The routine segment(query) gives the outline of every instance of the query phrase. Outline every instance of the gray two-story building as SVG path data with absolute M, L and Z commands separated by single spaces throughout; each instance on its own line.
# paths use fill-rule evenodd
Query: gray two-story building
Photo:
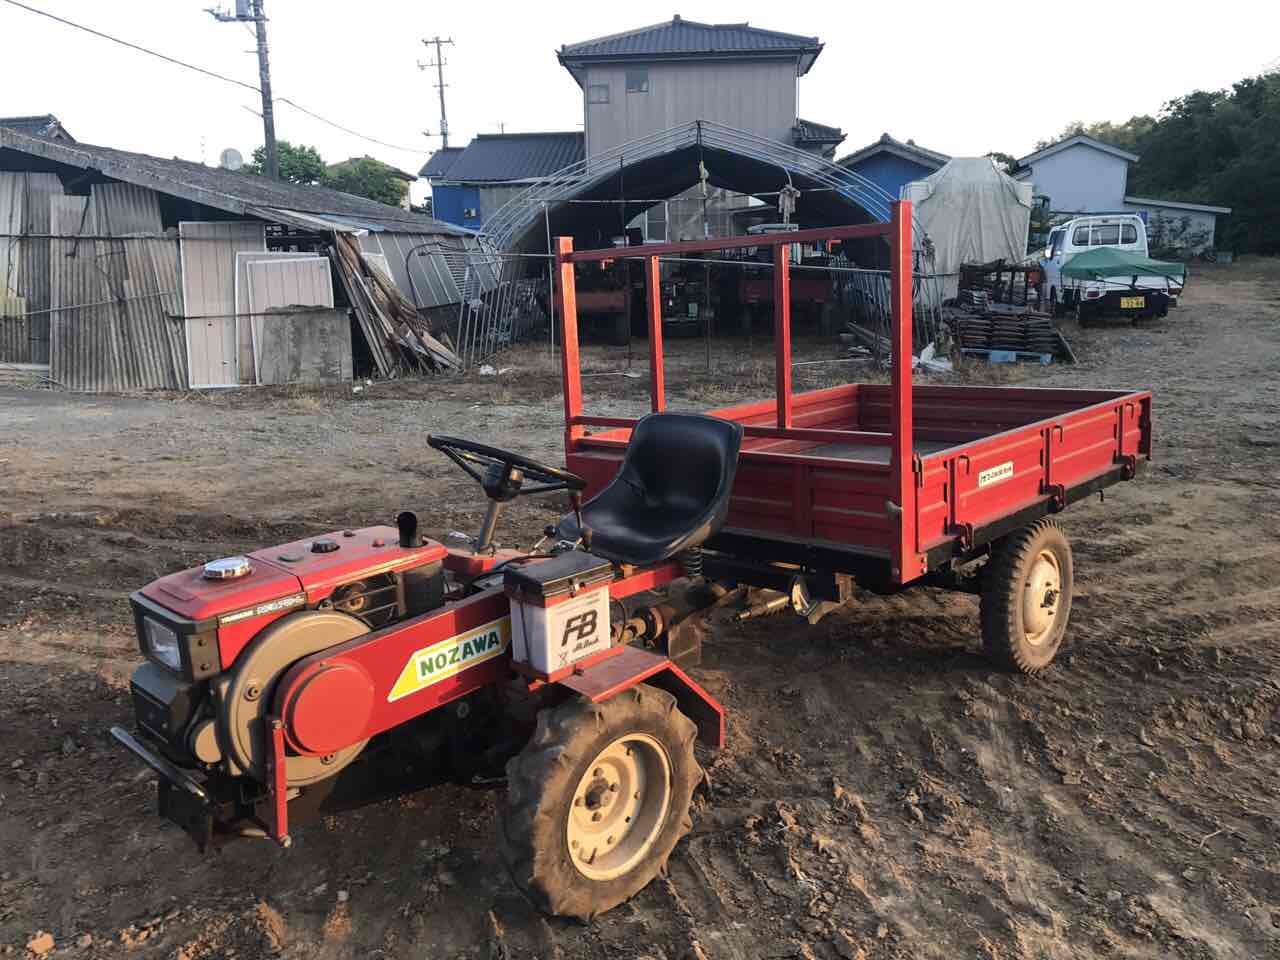
M 431 183 L 436 216 L 477 229 L 503 201 L 528 184 L 556 172 L 552 163 L 617 164 L 626 147 L 693 121 L 713 121 L 764 141 L 798 148 L 831 159 L 845 135 L 838 129 L 798 117 L 798 84 L 824 48 L 818 38 L 762 29 L 745 23 L 705 24 L 674 17 L 671 21 L 560 47 L 557 56 L 582 93 L 583 133 L 481 135 L 461 150 L 439 151 L 426 164 L 421 175 Z M 647 239 L 680 239 L 704 231 L 715 234 L 734 233 L 734 212 L 759 202 L 724 190 L 710 190 L 705 204 L 699 187 L 657 205 L 637 221 Z M 555 145 L 559 150 L 531 150 L 533 143 Z

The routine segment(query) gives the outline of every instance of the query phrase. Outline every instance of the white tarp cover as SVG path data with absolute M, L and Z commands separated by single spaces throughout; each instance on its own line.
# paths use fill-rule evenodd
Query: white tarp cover
M 929 177 L 902 186 L 902 199 L 911 200 L 916 224 L 928 236 L 934 247 L 936 273 L 944 275 L 957 274 L 962 263 L 984 263 L 1001 258 L 1016 263 L 1026 256 L 1032 197 L 1032 184 L 1016 181 L 999 170 L 989 157 L 974 158 L 954 158 Z M 948 276 L 949 295 L 953 295 L 957 280 Z M 918 250 L 921 245 L 918 236 L 914 244 Z

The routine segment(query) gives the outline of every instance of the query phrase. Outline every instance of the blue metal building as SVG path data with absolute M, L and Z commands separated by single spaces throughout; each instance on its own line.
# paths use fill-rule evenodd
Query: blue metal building
M 584 136 L 582 132 L 551 132 L 547 133 L 479 134 L 464 148 L 445 148 L 432 155 L 419 175 L 432 185 L 433 217 L 471 229 L 479 229 L 490 214 L 532 182 L 582 160 L 584 155 Z
M 894 197 L 899 197 L 901 188 L 907 183 L 924 178 L 937 171 L 950 160 L 949 156 L 922 148 L 909 141 L 905 143 L 894 139 L 885 132 L 878 140 L 861 149 L 838 160 L 838 163 L 865 177 Z

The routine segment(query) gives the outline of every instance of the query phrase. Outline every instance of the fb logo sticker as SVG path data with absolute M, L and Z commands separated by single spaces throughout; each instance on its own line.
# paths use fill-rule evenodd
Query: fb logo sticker
M 572 616 L 566 620 L 562 638 L 562 647 L 567 646 L 571 640 L 580 643 L 593 637 L 597 628 L 598 612 L 595 608 Z

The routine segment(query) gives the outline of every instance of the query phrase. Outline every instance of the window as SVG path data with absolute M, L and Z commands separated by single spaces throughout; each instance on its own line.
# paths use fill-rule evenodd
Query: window
M 1050 247 L 1051 245 L 1051 256 L 1055 257 L 1062 253 L 1065 237 L 1065 230 L 1054 230 L 1051 234 Z
M 606 104 L 610 102 L 610 89 L 608 84 L 592 84 L 587 87 L 587 95 L 586 99 L 588 104 Z
M 626 70 L 626 89 L 627 93 L 649 93 L 649 78 L 647 68 L 630 68 Z
M 1103 224 L 1094 226 L 1092 242 L 1093 245 L 1115 245 L 1119 243 L 1119 238 L 1120 228 L 1119 224 Z
M 1121 244 L 1132 244 L 1137 242 L 1137 234 L 1136 227 L 1132 224 L 1123 224 L 1121 232 Z
M 1089 245 L 1089 229 L 1087 225 L 1075 228 L 1072 238 L 1072 246 L 1083 247 Z

